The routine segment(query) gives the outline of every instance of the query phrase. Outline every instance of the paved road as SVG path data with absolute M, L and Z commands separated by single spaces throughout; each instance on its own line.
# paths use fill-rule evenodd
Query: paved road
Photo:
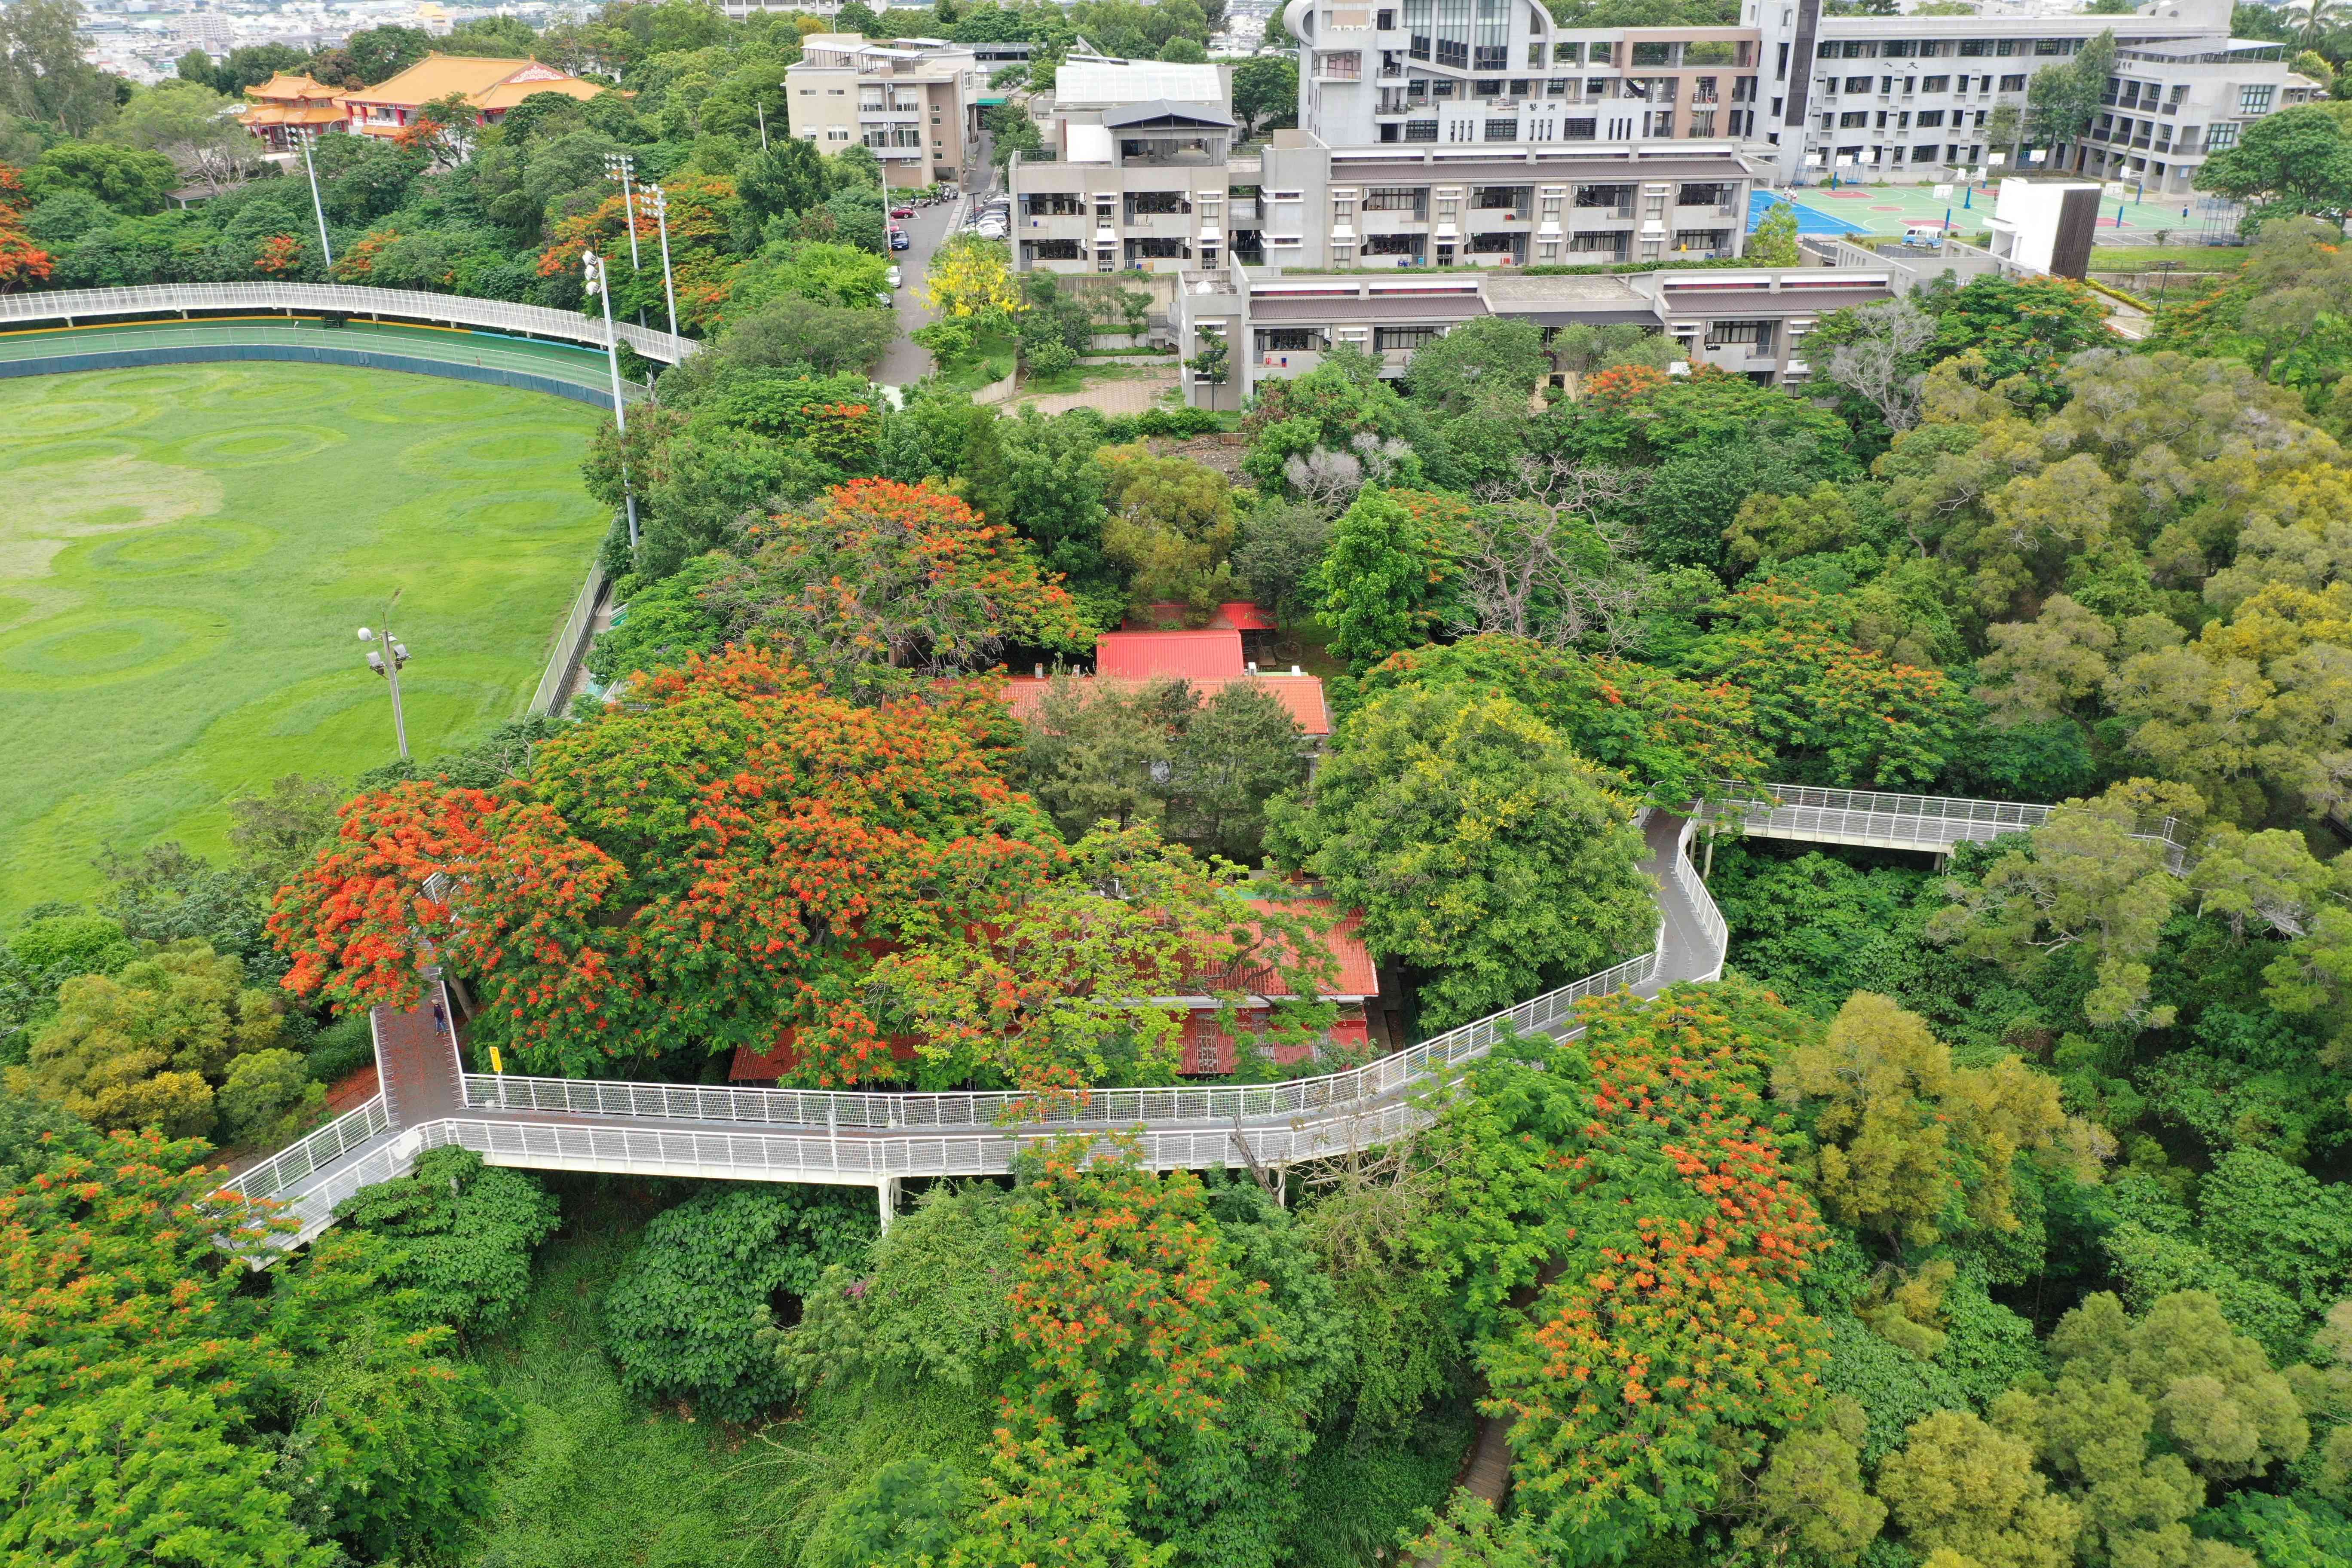
M 903 282 L 895 298 L 901 334 L 890 346 L 873 377 L 878 384 L 905 387 L 931 371 L 931 356 L 907 335 L 931 321 L 934 313 L 921 303 L 921 285 L 931 254 L 951 235 L 971 200 L 984 199 L 984 190 L 993 188 L 995 173 L 992 165 L 983 164 L 985 186 L 967 187 L 974 193 L 968 200 L 917 208 L 914 218 L 898 221 L 913 241 L 909 250 L 892 253 L 892 258 L 901 268 Z

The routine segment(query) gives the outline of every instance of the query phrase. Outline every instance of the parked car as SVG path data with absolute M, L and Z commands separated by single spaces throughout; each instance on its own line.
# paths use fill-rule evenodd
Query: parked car
M 915 208 L 909 205 L 902 205 L 890 210 L 889 216 L 894 219 L 907 219 L 915 216 Z
M 894 225 L 888 230 L 888 243 L 890 250 L 898 251 L 909 249 L 911 245 L 910 239 L 902 229 Z
M 894 290 L 902 286 L 902 277 L 901 268 L 895 264 L 888 268 L 886 277 L 888 287 Z
M 1007 226 L 1000 221 L 992 220 L 984 220 L 973 230 L 979 237 L 985 239 L 1004 239 L 1009 232 Z

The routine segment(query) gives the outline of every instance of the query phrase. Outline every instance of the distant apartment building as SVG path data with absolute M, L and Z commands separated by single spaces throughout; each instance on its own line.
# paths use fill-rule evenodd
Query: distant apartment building
M 1173 271 L 1216 264 L 1235 242 L 1227 233 L 1233 143 L 1238 132 L 1231 112 L 1230 66 L 1137 61 L 1076 54 L 1059 66 L 1053 90 L 1030 101 L 1045 146 L 1036 158 L 1014 158 L 1007 174 L 1015 265 L 1024 271 Z
M 1683 140 L 1333 144 L 1306 130 L 1278 132 L 1256 154 L 1235 157 L 1225 67 L 1075 59 L 1063 65 L 1053 100 L 1040 105 L 1046 150 L 1037 161 L 1016 160 L 1009 174 L 1016 265 L 1024 270 L 1178 272 L 1218 268 L 1229 258 L 1253 268 L 1314 268 L 1568 265 L 1737 256 L 1742 242 L 1752 174 L 1735 142 Z
M 2101 32 L 2113 31 L 2119 47 L 2100 117 L 2083 139 L 2029 166 L 2137 183 L 2166 195 L 2189 192 L 2206 156 L 2235 143 L 2244 126 L 2279 109 L 2326 96 L 2319 85 L 2288 70 L 2282 44 L 2231 37 L 2231 0 L 2157 0 L 2131 15 L 1831 16 L 1820 0 L 1746 0 L 1744 17 L 1763 40 L 1765 140 L 1774 146 L 1773 167 L 1781 184 L 1829 178 L 1947 178 L 1954 168 L 1988 168 L 2010 151 L 1988 135 L 1989 120 L 2001 103 L 2024 110 L 2029 81 L 2037 69 L 2068 61 Z
M 788 68 L 785 80 L 791 133 L 831 154 L 855 143 L 873 152 L 891 186 L 908 188 L 958 181 L 977 127 L 972 122 L 984 80 L 971 47 L 934 39 L 869 40 L 854 34 L 812 34 L 803 40 L 802 59 Z
M 1752 174 L 1735 142 L 1664 142 L 1328 146 L 1304 132 L 1279 132 L 1260 156 L 1256 187 L 1258 254 L 1272 268 L 1506 267 L 1582 265 L 1736 258 L 1743 244 Z
M 1300 43 L 1300 129 L 1335 149 L 1398 142 L 1443 145 L 1743 140 L 1758 134 L 1759 31 L 1754 26 L 1564 28 L 1535 0 L 1288 0 L 1283 24 Z

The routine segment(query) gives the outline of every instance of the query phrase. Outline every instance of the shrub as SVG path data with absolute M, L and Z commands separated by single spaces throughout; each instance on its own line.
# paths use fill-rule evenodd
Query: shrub
M 1067 371 L 1075 364 L 1076 356 L 1067 346 L 1057 339 L 1049 340 L 1033 344 L 1024 343 L 1024 356 L 1027 368 L 1033 375 L 1049 377 L 1060 374 Z
M 401 1256 L 386 1271 L 394 1283 L 417 1290 L 420 1316 L 469 1333 L 495 1331 L 514 1321 L 529 1293 L 531 1254 L 558 1228 L 558 1205 L 527 1173 L 487 1166 L 472 1151 L 446 1147 L 424 1153 L 411 1176 L 363 1189 L 340 1209 L 351 1226 L 380 1233 L 398 1242 Z
M 739 1187 L 705 1193 L 657 1216 L 604 1299 L 604 1339 L 626 1389 L 651 1402 L 688 1401 L 715 1419 L 745 1421 L 788 1398 L 793 1385 L 784 1366 L 761 1342 L 758 1331 L 777 1322 L 780 1298 L 800 1298 L 813 1289 L 826 1265 L 861 1260 L 878 1226 L 869 1195 L 858 1189 Z
M 310 1079 L 303 1057 L 289 1049 L 273 1048 L 236 1057 L 215 1100 L 221 1138 L 228 1143 L 251 1145 L 285 1141 L 324 1100 L 324 1089 Z

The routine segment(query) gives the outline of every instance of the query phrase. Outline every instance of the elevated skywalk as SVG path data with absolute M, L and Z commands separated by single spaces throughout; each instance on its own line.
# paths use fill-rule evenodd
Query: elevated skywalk
M 529 1168 L 875 1186 L 887 1221 L 901 1178 L 1007 1174 L 1026 1143 L 1075 1131 L 1130 1136 L 1151 1168 L 1276 1167 L 1374 1144 L 1429 1122 L 1419 1095 L 1509 1033 L 1570 1036 L 1580 1002 L 1622 990 L 1647 997 L 1673 984 L 1719 979 L 1728 945 L 1726 922 L 1691 864 L 1688 847 L 1702 825 L 1762 837 L 1935 852 L 2038 826 L 2053 807 L 1763 784 L 1685 816 L 1652 809 L 1641 820 L 1661 919 L 1650 952 L 1354 1069 L 1277 1083 L 1100 1089 L 1050 1100 L 1010 1091 L 909 1093 L 807 1090 L 560 1079 L 464 1072 L 439 985 L 414 1010 L 373 1013 L 382 1095 L 226 1184 L 247 1197 L 274 1199 L 299 1223 L 285 1245 L 305 1240 L 331 1221 L 334 1207 L 362 1186 L 406 1173 L 429 1148 L 462 1145 L 491 1163 Z M 2147 834 L 2183 853 L 2169 822 Z

